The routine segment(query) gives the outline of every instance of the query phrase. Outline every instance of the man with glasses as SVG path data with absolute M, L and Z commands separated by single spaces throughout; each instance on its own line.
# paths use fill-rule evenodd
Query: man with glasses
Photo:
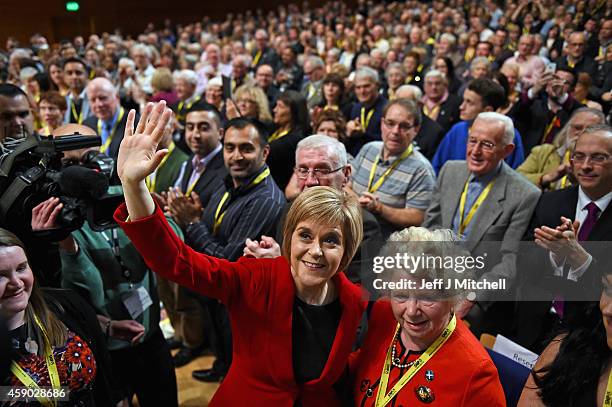
M 361 205 L 375 215 L 380 223 L 385 238 L 395 231 L 411 226 L 418 226 L 422 223 L 425 211 L 429 205 L 435 182 L 435 176 L 432 166 L 412 143 L 419 130 L 421 122 L 421 112 L 415 102 L 405 99 L 398 99 L 389 103 L 384 109 L 381 122 L 382 141 L 374 141 L 366 144 L 352 162 L 355 172 L 352 189 L 358 197 Z
M 553 287 L 569 288 L 571 293 L 585 292 L 601 292 L 599 268 L 609 266 L 609 246 L 587 242 L 612 241 L 612 149 L 612 127 L 605 124 L 597 124 L 587 128 L 578 139 L 571 158 L 571 166 L 578 185 L 550 192 L 542 196 L 535 209 L 526 237 L 545 249 L 546 253 L 538 264 L 544 272 L 533 275 L 522 284 L 522 290 L 533 289 L 534 285 L 549 290 Z M 530 345 L 546 335 L 550 324 L 542 324 L 543 321 L 550 322 L 551 301 L 541 301 L 530 304 L 520 314 L 519 326 L 523 328 L 519 340 L 524 345 Z M 580 315 L 584 305 L 578 302 L 557 301 L 552 304 L 556 315 L 553 321 L 568 318 L 572 315 Z
M 269 104 L 270 110 L 274 107 L 277 99 L 280 94 L 280 91 L 274 83 L 274 70 L 272 66 L 268 64 L 260 64 L 257 68 L 255 74 L 255 85 L 262 89 L 266 95 Z
M 297 186 L 300 193 L 305 189 L 316 186 L 328 186 L 338 190 L 344 190 L 351 178 L 351 167 L 348 163 L 346 150 L 344 145 L 334 138 L 323 135 L 312 135 L 300 141 L 296 149 L 296 166 L 294 170 L 297 178 Z M 364 208 L 362 212 L 364 235 L 362 242 L 346 271 L 347 277 L 354 282 L 360 282 L 362 267 L 367 260 L 363 256 L 362 247 L 368 247 L 368 253 L 377 253 L 383 241 L 379 224 L 375 217 Z M 276 240 L 264 235 L 259 242 L 247 239 L 246 243 L 245 254 L 252 255 L 256 257 L 273 257 L 280 256 L 280 247 L 283 241 L 282 231 L 284 222 L 292 203 L 288 202 L 283 209 L 276 231 Z
M 594 60 L 590 57 L 585 55 L 586 45 L 587 40 L 583 32 L 574 31 L 569 37 L 567 44 L 567 54 L 558 58 L 556 62 L 558 68 L 569 68 L 574 70 L 576 76 L 582 72 L 589 74 L 589 76 L 593 77 L 597 70 L 597 66 Z
M 486 268 L 475 276 L 481 281 L 505 279 L 507 287 L 512 287 L 517 271 L 515 262 L 519 247 L 519 242 L 526 230 L 534 208 L 541 193 L 539 189 L 509 167 L 503 160 L 514 151 L 514 127 L 511 119 L 498 113 L 484 112 L 479 114 L 471 127 L 467 142 L 466 161 L 449 161 L 443 166 L 438 178 L 431 202 L 425 215 L 423 227 L 452 229 L 465 238 L 465 248 L 475 256 L 487 251 Z M 492 301 L 486 292 L 464 301 L 455 311 L 458 317 L 467 319 L 477 337 L 483 332 L 509 334 L 512 327 L 512 302 Z M 487 250 L 489 241 L 499 242 L 499 248 L 494 251 Z
M 547 72 L 542 75 L 533 87 L 522 93 L 515 112 L 514 117 L 517 128 L 522 136 L 526 156 L 530 153 L 532 148 L 543 143 L 551 143 L 560 130 L 568 121 L 575 110 L 584 106 L 571 96 L 576 80 L 576 74 L 572 68 L 558 66 L 556 72 Z

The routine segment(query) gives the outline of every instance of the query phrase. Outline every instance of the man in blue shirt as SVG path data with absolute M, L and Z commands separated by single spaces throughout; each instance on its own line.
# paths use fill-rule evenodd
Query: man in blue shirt
M 460 117 L 461 121 L 453 126 L 446 135 L 439 146 L 433 159 L 432 164 L 437 175 L 446 161 L 453 160 L 464 160 L 466 157 L 467 140 L 470 128 L 475 118 L 482 112 L 493 112 L 503 105 L 505 100 L 505 93 L 501 85 L 487 78 L 482 78 L 471 81 L 464 92 L 463 101 L 460 107 Z M 520 135 L 516 129 L 513 143 L 515 147 L 514 151 L 505 158 L 506 163 L 515 169 L 524 161 L 524 151 L 522 141 Z

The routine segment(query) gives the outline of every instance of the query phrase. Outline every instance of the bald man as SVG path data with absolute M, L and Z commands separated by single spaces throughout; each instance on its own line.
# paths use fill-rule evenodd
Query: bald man
M 107 78 L 95 78 L 87 85 L 87 94 L 90 107 L 93 114 L 83 124 L 93 129 L 102 139 L 102 144 L 99 151 L 108 155 L 116 160 L 120 143 L 124 134 L 127 117 L 127 112 L 121 107 L 118 95 L 112 83 Z
M 102 138 L 101 152 L 111 157 L 115 160 L 115 170 L 119 147 L 124 134 L 128 112 L 123 109 L 120 104 L 119 97 L 112 83 L 107 78 L 95 78 L 87 85 L 87 94 L 90 107 L 93 114 L 83 124 L 93 129 Z M 119 181 L 115 171 L 111 183 L 117 183 Z

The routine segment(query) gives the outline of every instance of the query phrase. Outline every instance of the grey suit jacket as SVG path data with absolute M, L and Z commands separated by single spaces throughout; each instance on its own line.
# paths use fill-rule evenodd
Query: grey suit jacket
M 526 230 L 541 193 L 539 189 L 525 178 L 510 168 L 506 163 L 502 161 L 502 167 L 488 196 L 472 219 L 471 231 L 466 242 L 466 248 L 475 256 L 487 252 L 487 265 L 491 265 L 484 274 L 478 276 L 481 281 L 484 277 L 491 282 L 501 278 L 505 278 L 509 289 L 516 278 L 516 257 L 521 239 Z M 451 228 L 464 186 L 469 176 L 469 172 L 465 161 L 448 161 L 441 169 L 430 205 L 426 212 L 423 226 L 430 228 Z M 491 246 L 482 242 L 501 242 L 496 253 L 491 253 Z M 480 296 L 477 300 L 487 300 Z

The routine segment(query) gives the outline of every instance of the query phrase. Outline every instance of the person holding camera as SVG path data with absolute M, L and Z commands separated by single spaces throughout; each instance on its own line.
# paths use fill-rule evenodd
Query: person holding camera
M 96 312 L 100 326 L 106 334 L 113 367 L 113 373 L 128 400 L 136 393 L 140 406 L 177 406 L 177 388 L 173 362 L 170 350 L 159 327 L 160 311 L 155 278 L 124 232 L 116 226 L 97 232 L 86 222 L 82 227 L 74 231 L 59 243 L 62 266 L 61 283 L 63 287 L 72 289 L 90 304 Z M 58 198 L 50 198 L 37 206 L 33 211 L 32 230 L 54 229 L 58 227 L 57 218 L 63 206 Z M 97 151 L 97 146 L 85 149 L 65 151 L 62 161 L 83 164 L 88 152 Z M 61 133 L 78 133 L 90 136 L 96 136 L 92 130 L 84 126 L 68 125 L 59 129 Z M 169 219 L 178 236 L 182 236 L 181 230 Z M 110 186 L 109 193 L 115 192 L 120 186 Z
M 574 99 L 571 94 L 576 81 L 576 76 L 573 69 L 565 67 L 557 67 L 556 72 L 546 71 L 529 90 L 523 92 L 514 115 L 516 126 L 523 138 L 525 155 L 529 154 L 532 148 L 543 143 L 551 143 L 557 134 L 569 120 L 573 112 L 577 109 L 584 106 Z

